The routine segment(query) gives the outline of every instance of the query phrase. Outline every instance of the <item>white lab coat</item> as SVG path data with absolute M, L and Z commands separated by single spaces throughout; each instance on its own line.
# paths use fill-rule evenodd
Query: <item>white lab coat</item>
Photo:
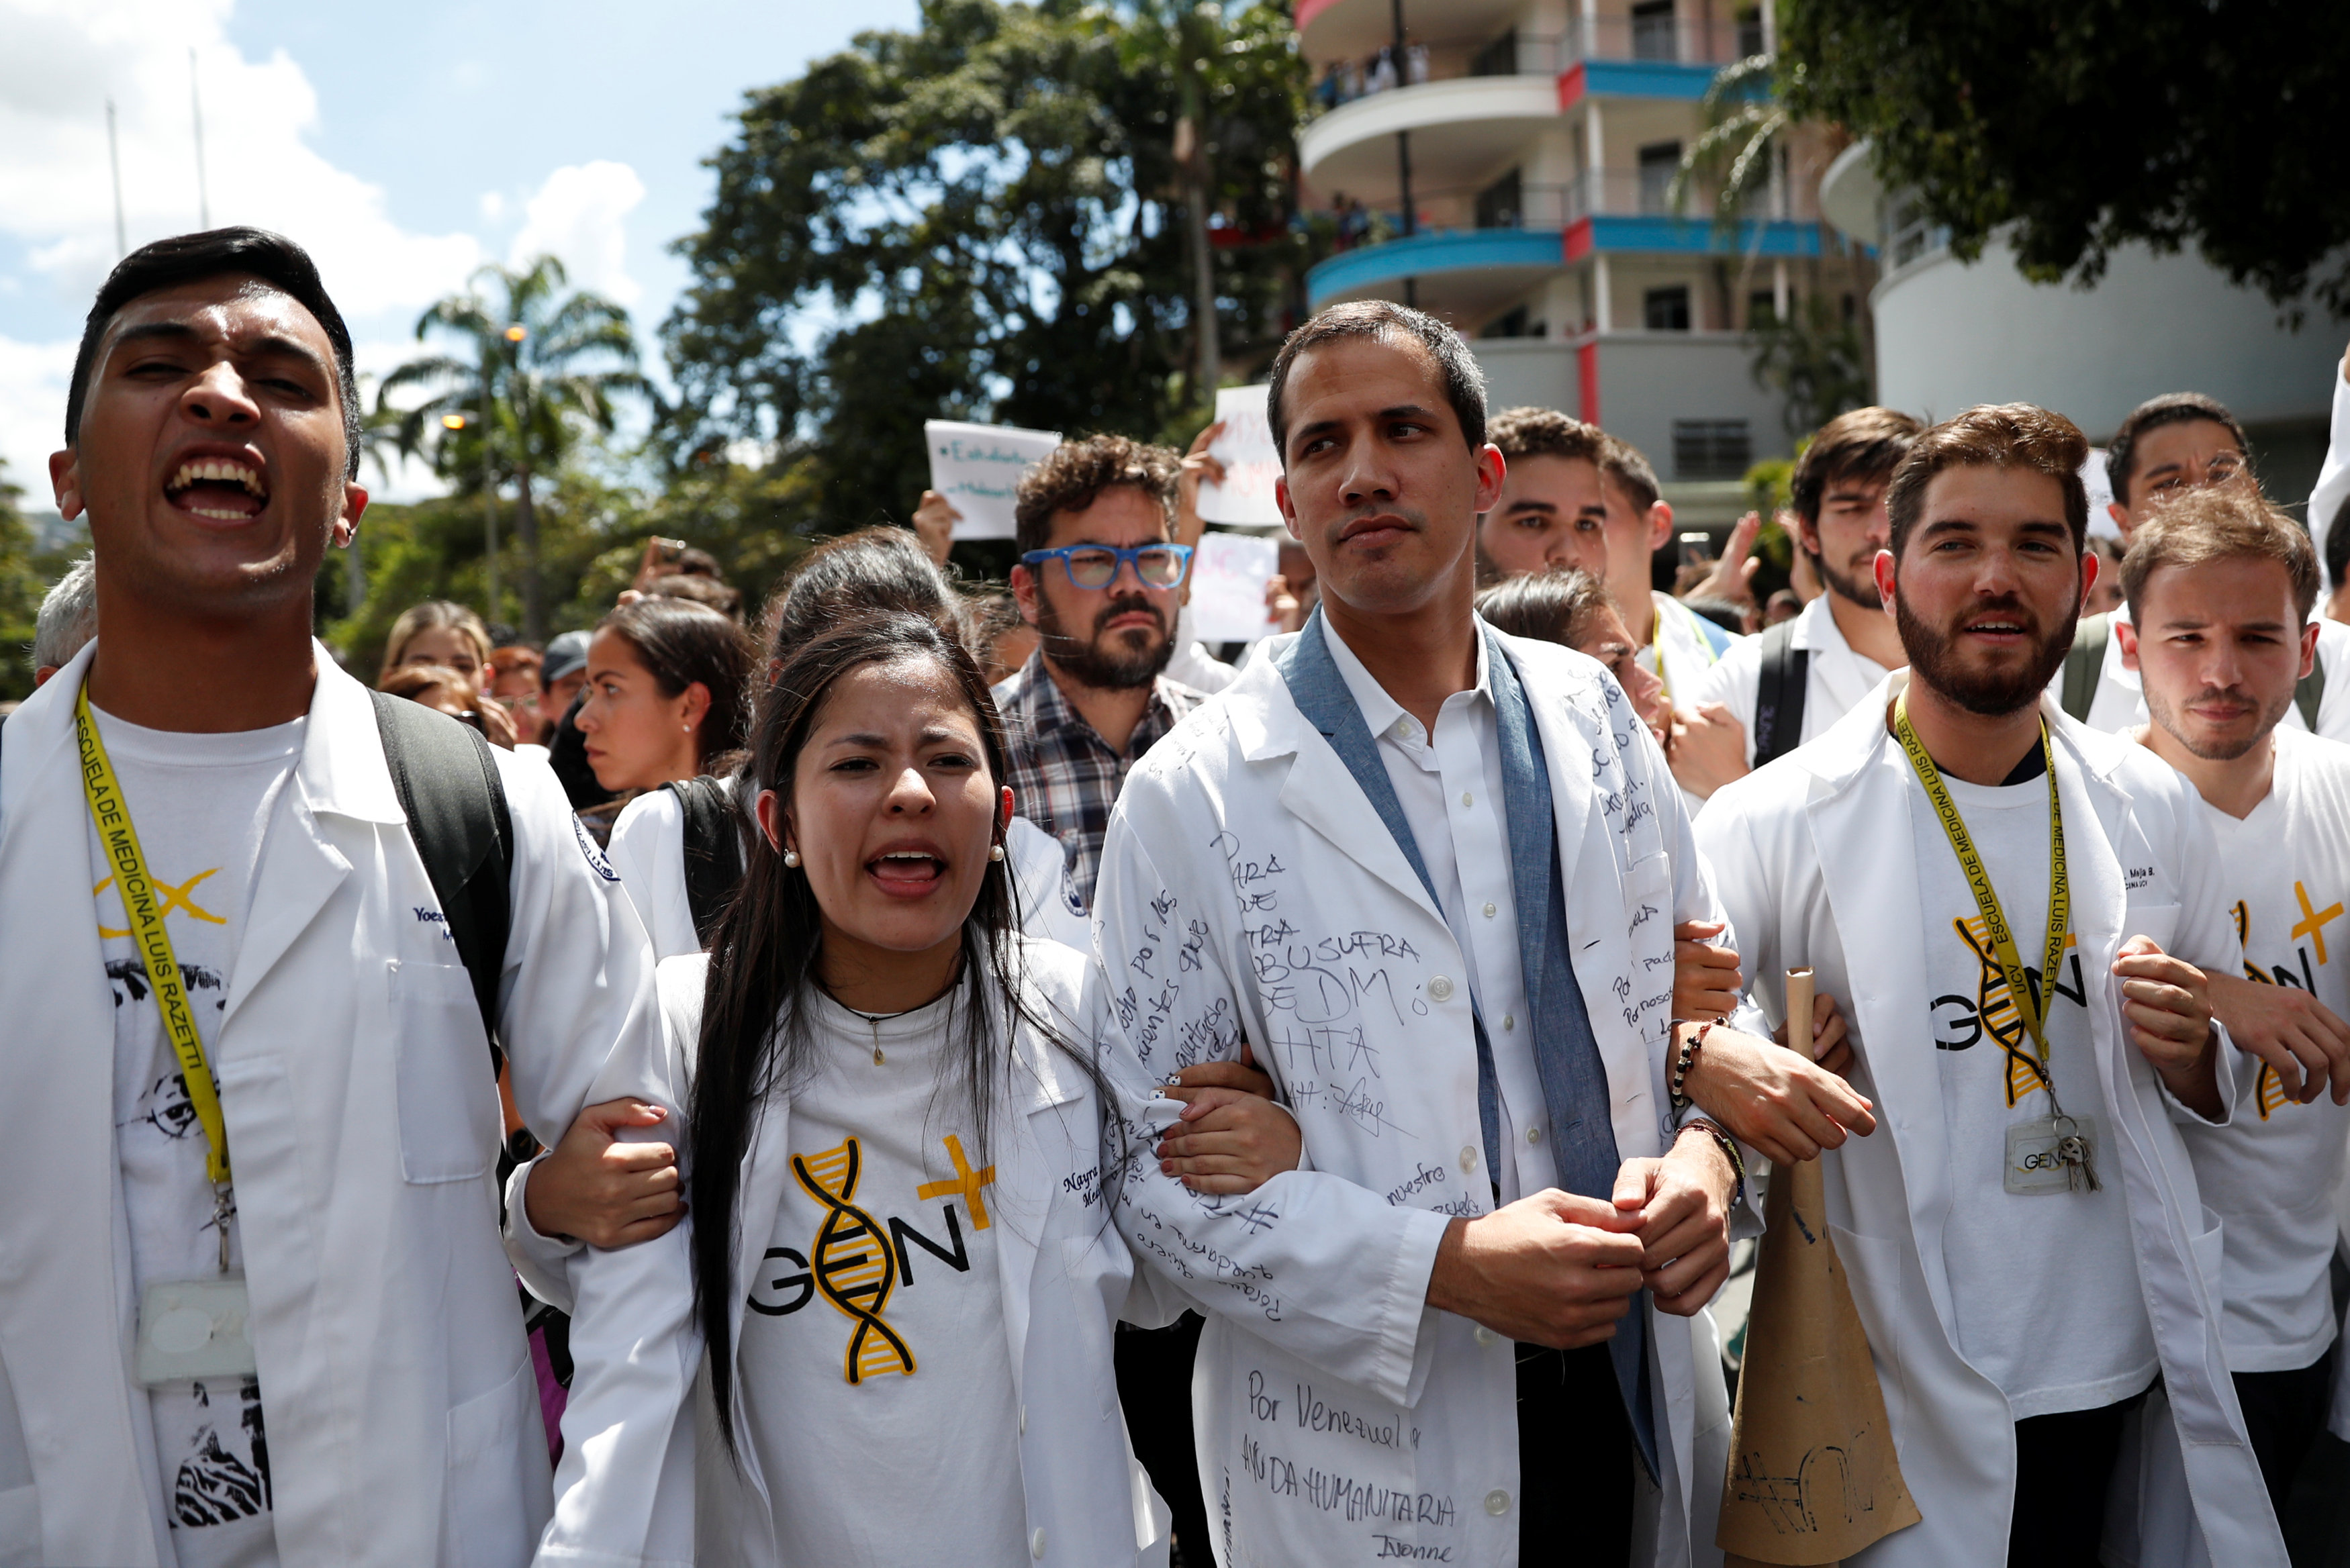
M 206 1038 L 233 1148 L 255 1347 L 267 1421 L 278 1552 L 286 1564 L 523 1564 L 549 1507 L 546 1449 L 514 1281 L 499 1245 L 494 1168 L 502 1129 L 490 1059 L 471 983 L 449 940 L 391 784 L 369 695 L 321 647 L 304 750 L 268 831 L 224 1015 Z M 37 1200 L 0 1206 L 0 1345 L 35 1486 L 0 1502 L 0 1526 L 38 1533 L 0 1544 L 47 1563 L 171 1564 L 146 1402 L 132 1373 L 135 1311 L 113 1133 L 114 1012 L 92 910 L 87 813 L 70 716 L 92 653 L 86 649 L 9 720 L 0 778 L 0 1072 L 20 1106 L 14 1152 L 37 1179 Z M 584 1103 L 645 1089 L 659 1065 L 650 953 L 633 909 L 582 840 L 552 774 L 499 753 L 514 831 L 513 916 L 500 1014 L 518 1106 L 540 1137 L 557 1137 Z
M 655 788 L 629 802 L 614 823 L 607 853 L 650 935 L 657 956 L 662 960 L 702 950 L 689 900 L 683 863 L 684 815 L 675 792 Z M 1007 826 L 1005 843 L 1018 910 L 1027 934 L 1083 949 L 1090 944 L 1090 924 L 1067 879 L 1067 853 L 1059 841 L 1024 818 L 1014 816 Z
M 1111 1331 L 1119 1319 L 1164 1327 L 1190 1303 L 1172 1282 L 1182 1277 L 1194 1293 L 1248 1293 L 1315 1362 L 1347 1371 L 1409 1366 L 1422 1319 L 1421 1296 L 1398 1282 L 1426 1272 L 1444 1228 L 1426 1215 L 1387 1220 L 1341 1184 L 1306 1171 L 1280 1174 L 1246 1199 L 1204 1200 L 1159 1172 L 1149 1147 L 1181 1109 L 1105 1052 L 1135 1159 L 1123 1179 L 1104 1183 L 1100 1096 L 1081 1069 L 1024 1024 L 1016 1029 L 1006 1108 L 987 1157 L 997 1171 L 986 1200 L 1002 1231 L 996 1244 L 1002 1310 L 1020 1417 L 1018 1431 L 974 1438 L 1018 1443 L 1034 1560 L 1099 1567 L 1166 1562 L 1168 1514 L 1130 1453 L 1116 1384 Z M 744 1446 L 740 1473 L 730 1469 L 706 1421 L 697 1432 L 691 1388 L 702 1357 L 686 1259 L 690 1220 L 654 1241 L 613 1251 L 561 1245 L 530 1232 L 516 1205 L 508 1250 L 535 1293 L 573 1309 L 574 1394 L 598 1412 L 576 1421 L 567 1409 L 556 1514 L 541 1547 L 541 1563 L 681 1564 L 701 1561 L 766 1566 L 777 1560 L 760 1458 Z M 779 1096 L 758 1116 L 738 1188 L 730 1329 L 739 1345 L 747 1301 L 788 1175 L 790 1103 Z M 1054 942 L 1023 940 L 1030 1001 L 1082 1050 L 1109 1032 L 1105 1002 L 1084 955 Z M 672 1083 L 661 1104 L 682 1105 L 697 1041 L 706 958 L 666 961 L 659 971 Z M 1123 1216 L 1114 1226 L 1100 1202 L 1104 1184 L 1116 1191 Z M 897 1506 L 845 1497 L 842 1507 Z M 1154 1238 L 1131 1248 L 1120 1231 Z
M 1698 836 L 1737 930 L 1747 975 L 1764 978 L 1808 963 L 1851 1025 L 1853 1085 L 1877 1106 L 1879 1129 L 1822 1157 L 1827 1217 L 1871 1345 L 1902 1470 L 1923 1519 L 1851 1560 L 1866 1568 L 1974 1568 L 2004 1561 L 2016 1471 L 2012 1417 L 2002 1393 L 1957 1350 L 1941 1231 L 1953 1202 L 1938 1065 L 1925 1044 L 1925 931 L 1906 761 L 1885 729 L 1887 705 L 1909 678 L 1898 670 L 1825 736 L 1717 793 L 1699 820 Z M 2117 1491 L 2143 1497 L 2143 1512 L 2108 1531 L 2109 1547 L 2137 1532 L 2141 1564 L 2283 1564 L 2283 1547 L 2243 1428 L 2220 1340 L 2220 1229 L 2201 1202 L 2177 1119 L 2187 1117 L 2131 1042 L 2108 968 L 2126 937 L 2144 933 L 2169 951 L 2218 972 L 2238 972 L 2242 959 L 2221 892 L 2215 849 L 2189 785 L 2148 752 L 2073 722 L 2043 700 L 2054 743 L 2081 969 L 2109 1000 L 2090 1009 L 2106 1179 L 2123 1183 L 2167 1396 L 2149 1400 L 2139 1474 L 2117 1476 Z M 1759 982 L 1752 994 L 1775 1023 L 1784 999 Z M 2124 867 L 2154 867 L 2144 886 L 2126 891 Z
M 1337 753 L 1300 712 L 1269 657 L 1169 734 L 1132 771 L 1110 824 L 1096 903 L 1097 943 L 1127 1044 L 1155 1079 L 1196 1061 L 1235 1056 L 1244 1036 L 1302 1120 L 1306 1162 L 1406 1212 L 1444 1217 L 1491 1212 L 1492 1183 L 1482 1163 L 1477 1064 L 1462 952 L 1417 875 Z M 1513 1345 L 1466 1318 L 1430 1310 L 1409 1384 L 1364 1378 L 1334 1386 L 1273 1342 L 1264 1325 L 1226 1302 L 1210 1318 L 1196 1363 L 1193 1403 L 1203 1486 L 1226 1566 L 1363 1563 L 1389 1552 L 1387 1538 L 1483 1565 L 1517 1561 L 1519 1476 Z M 1526 691 L 1549 770 L 1573 963 L 1606 1067 L 1615 1143 L 1622 1158 L 1660 1155 L 1674 1136 L 1666 1080 L 1673 923 L 1718 912 L 1664 761 L 1617 686 L 1598 663 L 1555 644 L 1501 639 Z M 1711 1323 L 1649 1312 L 1662 1491 L 1646 1490 L 1635 1558 L 1661 1564 L 1719 1561 L 1713 1521 L 1727 1459 L 1728 1407 Z M 1311 1476 L 1368 1488 L 1326 1511 Z M 1345 1421 L 1305 1430 L 1308 1397 Z

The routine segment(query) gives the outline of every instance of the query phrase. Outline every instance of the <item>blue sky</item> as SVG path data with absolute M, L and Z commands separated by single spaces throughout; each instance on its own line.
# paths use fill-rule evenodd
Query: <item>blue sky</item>
M 516 0 L 494 6 L 428 0 L 369 6 L 305 0 L 0 0 L 0 457 L 36 506 L 47 501 L 46 455 L 57 445 L 66 376 L 87 300 L 116 257 L 104 103 L 117 100 L 129 244 L 197 226 L 198 202 L 189 99 L 189 48 L 195 48 L 203 101 L 212 221 L 277 226 L 312 248 L 353 328 L 362 372 L 382 372 L 411 350 L 416 316 L 480 265 L 547 249 L 563 257 L 576 282 L 621 299 L 649 342 L 686 278 L 668 243 L 696 226 L 711 189 L 702 160 L 723 141 L 743 91 L 787 78 L 863 28 L 912 26 L 916 0 L 866 0 L 854 5 L 720 0 L 655 6 L 603 0 Z

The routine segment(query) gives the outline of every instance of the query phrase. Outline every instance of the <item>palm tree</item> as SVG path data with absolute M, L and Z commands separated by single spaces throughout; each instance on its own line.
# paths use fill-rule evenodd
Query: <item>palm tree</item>
M 542 256 L 522 270 L 487 265 L 475 274 L 465 294 L 448 296 L 428 308 L 416 326 L 420 342 L 437 335 L 463 346 L 459 352 L 428 355 L 396 369 L 382 383 L 377 406 L 398 415 L 397 444 L 403 454 L 423 454 L 438 474 L 465 492 L 494 489 L 504 479 L 515 484 L 515 533 L 524 556 L 522 584 L 524 636 L 543 643 L 546 630 L 533 490 L 534 475 L 557 470 L 586 428 L 608 435 L 614 428 L 616 395 L 648 393 L 627 311 L 610 300 L 586 291 L 566 291 L 567 275 L 555 256 Z M 419 405 L 394 408 L 392 394 L 419 387 L 432 394 Z

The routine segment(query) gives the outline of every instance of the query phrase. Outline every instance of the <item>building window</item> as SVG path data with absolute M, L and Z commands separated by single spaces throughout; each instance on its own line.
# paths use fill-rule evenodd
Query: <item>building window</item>
M 1690 288 L 1684 285 L 1647 290 L 1644 294 L 1644 323 L 1647 330 L 1661 332 L 1689 332 L 1691 325 Z
M 1761 330 L 1775 325 L 1777 321 L 1776 303 L 1773 290 L 1753 290 L 1749 295 L 1748 326 L 1751 330 Z
M 1670 212 L 1669 192 L 1671 184 L 1680 167 L 1683 144 L 1676 140 L 1642 145 L 1638 151 L 1639 209 L 1643 215 L 1665 215 Z
M 1735 16 L 1739 57 L 1745 57 L 1762 54 L 1765 49 L 1764 35 L 1759 5 L 1741 7 Z
M 1682 480 L 1712 480 L 1742 478 L 1752 464 L 1752 442 L 1749 422 L 1743 420 L 1674 421 L 1673 425 L 1674 466 L 1676 478 Z
M 1468 74 L 1473 77 L 1515 75 L 1518 70 L 1517 36 L 1514 30 L 1503 35 L 1479 51 L 1471 60 Z
M 1477 195 L 1475 202 L 1475 223 L 1478 229 L 1514 229 L 1522 226 L 1523 218 L 1521 171 L 1513 169 Z
M 1530 311 L 1528 306 L 1521 305 L 1512 308 L 1485 327 L 1480 336 L 1484 338 L 1513 338 L 1542 335 L 1538 332 L 1529 333 Z
M 1673 0 L 1644 0 L 1631 7 L 1633 56 L 1638 60 L 1676 61 L 1678 57 Z

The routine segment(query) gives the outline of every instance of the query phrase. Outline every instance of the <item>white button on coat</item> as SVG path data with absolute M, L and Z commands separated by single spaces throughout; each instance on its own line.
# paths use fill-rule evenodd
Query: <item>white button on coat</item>
M 1019 1408 L 1018 1415 L 1018 1432 L 1024 1437 L 1027 1424 L 1027 1411 L 1024 1403 Z
M 1509 1511 L 1512 1501 L 1510 1495 L 1505 1490 L 1497 1488 L 1488 1492 L 1484 1500 L 1484 1505 L 1489 1514 L 1497 1517 L 1504 1515 Z
M 1494 1331 L 1482 1324 L 1478 1324 L 1474 1330 L 1474 1339 L 1481 1347 L 1490 1348 L 1499 1342 L 1500 1337 Z
M 1479 1157 L 1477 1148 L 1472 1145 L 1463 1145 L 1460 1154 L 1460 1163 L 1461 1169 L 1465 1172 L 1473 1170 L 1476 1167 Z
M 1492 901 L 1488 901 L 1482 905 L 1482 912 L 1486 919 L 1493 919 L 1497 913 L 1497 905 Z
M 1041 1560 L 1045 1556 L 1046 1538 L 1045 1530 L 1039 1526 L 1033 1533 L 1029 1543 L 1033 1559 Z
M 1531 1144 L 1540 1144 L 1542 1137 L 1542 1133 L 1539 1126 L 1530 1126 L 1526 1130 L 1526 1140 Z
M 1431 978 L 1428 985 L 1428 992 L 1432 1000 L 1440 1002 L 1450 1000 L 1454 989 L 1453 983 L 1449 977 L 1440 974 Z

